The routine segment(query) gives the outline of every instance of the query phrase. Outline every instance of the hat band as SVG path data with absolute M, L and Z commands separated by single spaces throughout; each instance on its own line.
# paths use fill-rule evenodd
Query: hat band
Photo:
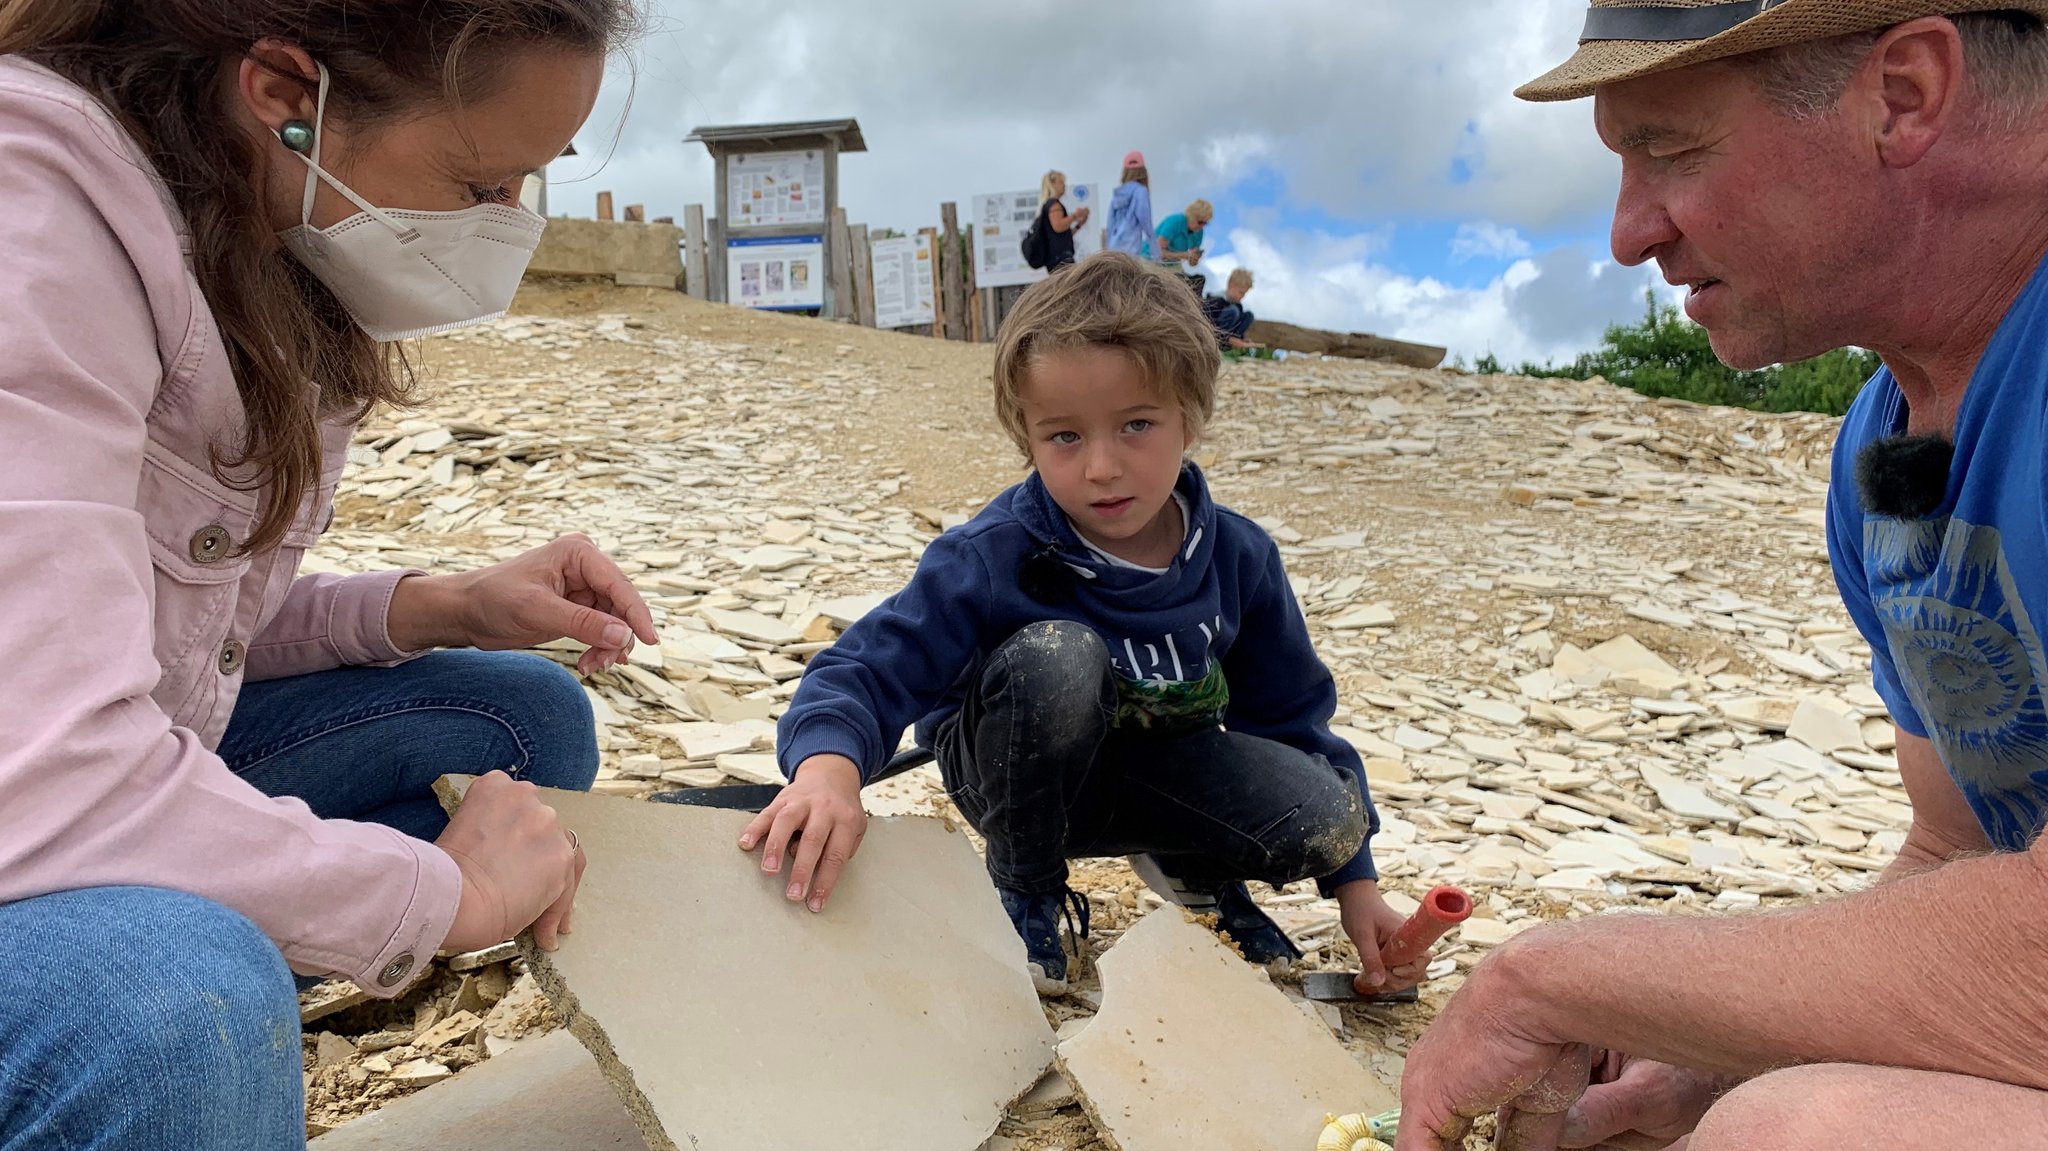
M 1622 40 L 1663 42 L 1703 40 L 1724 33 L 1786 0 L 1737 0 L 1732 2 L 1686 7 L 1657 4 L 1593 7 L 1589 9 L 1581 41 Z

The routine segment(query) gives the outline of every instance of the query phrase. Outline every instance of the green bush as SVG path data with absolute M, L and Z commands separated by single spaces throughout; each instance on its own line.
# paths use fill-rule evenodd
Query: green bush
M 1581 355 L 1568 365 L 1524 364 L 1512 370 L 1518 374 L 1541 377 L 1587 379 L 1596 375 L 1651 396 L 1777 412 L 1810 411 L 1841 416 L 1881 363 L 1876 353 L 1854 348 L 1838 349 L 1808 360 L 1748 372 L 1729 369 L 1714 356 L 1706 330 L 1683 317 L 1675 306 L 1659 303 L 1653 293 L 1646 293 L 1646 312 L 1641 324 L 1609 326 L 1599 350 Z M 1481 375 L 1508 371 L 1490 353 L 1477 359 L 1473 369 Z

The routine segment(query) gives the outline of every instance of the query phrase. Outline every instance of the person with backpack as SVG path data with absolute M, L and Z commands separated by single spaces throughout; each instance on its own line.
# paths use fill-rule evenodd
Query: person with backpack
M 1076 258 L 1076 233 L 1089 220 L 1090 210 L 1085 206 L 1069 214 L 1062 200 L 1067 191 L 1066 178 L 1058 169 L 1046 172 L 1041 182 L 1041 206 L 1037 219 L 1023 239 L 1023 253 L 1030 268 L 1052 271 L 1073 263 Z
M 1153 245 L 1154 229 L 1149 191 L 1149 177 L 1143 153 L 1133 150 L 1124 157 L 1121 181 L 1112 198 L 1107 240 L 1108 248 L 1126 252 L 1142 260 L 1155 260 Z

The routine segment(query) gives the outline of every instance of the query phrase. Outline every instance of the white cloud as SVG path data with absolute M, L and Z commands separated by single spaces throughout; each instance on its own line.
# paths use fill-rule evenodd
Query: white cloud
M 1500 259 L 1514 259 L 1531 255 L 1534 249 L 1516 230 L 1490 222 L 1482 222 L 1460 224 L 1451 244 L 1452 260 L 1462 262 L 1477 258 Z
M 1564 246 L 1517 260 L 1490 281 L 1477 287 L 1454 286 L 1430 277 L 1405 274 L 1374 260 L 1372 251 L 1311 233 L 1269 235 L 1235 228 L 1228 237 L 1230 251 L 1208 258 L 1203 269 L 1217 283 L 1238 265 L 1253 269 L 1257 282 L 1246 303 L 1256 313 L 1328 330 L 1369 332 L 1393 338 L 1442 345 L 1468 362 L 1490 352 L 1506 363 L 1566 361 L 1596 345 L 1608 324 L 1631 321 L 1641 314 L 1643 290 L 1655 280 L 1649 272 L 1592 260 L 1583 248 Z
M 1269 155 L 1270 146 L 1265 138 L 1254 133 L 1242 132 L 1211 139 L 1202 148 L 1202 158 L 1209 175 L 1218 185 L 1229 186 L 1252 173 L 1254 164 Z
M 931 0 L 791 0 L 766 8 L 746 0 L 654 0 L 655 29 L 636 49 L 637 72 L 618 66 L 579 145 L 586 158 L 558 166 L 573 183 L 550 206 L 586 216 L 600 188 L 663 216 L 711 199 L 711 167 L 700 146 L 681 143 L 694 125 L 858 116 L 872 152 L 844 160 L 842 198 L 854 220 L 905 228 L 934 223 L 939 202 L 1032 185 L 1051 166 L 1078 180 L 1113 180 L 1125 150 L 1145 150 L 1161 203 L 1218 197 L 1255 162 L 1282 172 L 1299 206 L 1344 219 L 1490 220 L 1526 233 L 1582 226 L 1610 205 L 1619 168 L 1595 138 L 1588 104 L 1532 105 L 1513 99 L 1511 88 L 1566 56 L 1583 18 L 1584 0 L 1463 0 L 1447 7 L 1394 0 L 1299 0 L 1253 8 L 1224 0 L 1142 0 L 1095 7 L 1080 21 L 1072 7 L 1039 0 L 993 5 Z M 614 155 L 608 145 L 633 85 L 633 108 Z
M 1407 0 L 1298 0 L 1256 7 L 1223 0 L 1137 0 L 1080 10 L 1046 0 L 991 5 L 919 0 L 789 0 L 767 8 L 747 0 L 649 0 L 657 18 L 631 69 L 616 66 L 574 159 L 554 165 L 551 210 L 587 216 L 600 189 L 660 217 L 714 201 L 709 157 L 682 139 L 696 125 L 858 116 L 871 151 L 843 159 L 841 197 L 853 221 L 908 230 L 937 223 L 942 200 L 966 207 L 974 194 L 1032 187 L 1053 166 L 1077 181 L 1113 181 L 1123 153 L 1144 150 L 1162 211 L 1206 196 L 1238 223 L 1226 246 L 1212 239 L 1211 273 L 1240 261 L 1259 271 L 1255 310 L 1299 323 L 1445 344 L 1468 359 L 1490 350 L 1510 361 L 1574 355 L 1596 342 L 1605 323 L 1640 315 L 1641 275 L 1610 266 L 1603 252 L 1544 239 L 1605 229 L 1619 167 L 1594 136 L 1589 103 L 1533 105 L 1514 100 L 1511 87 L 1565 58 L 1583 21 L 1584 0 L 1470 0 L 1428 6 Z M 1393 266 L 1389 240 L 1405 225 L 1458 229 L 1450 254 L 1515 261 L 1485 285 L 1455 285 Z M 1281 204 L 1249 210 L 1228 201 L 1233 185 L 1271 172 L 1285 183 Z M 1333 236 L 1303 228 L 1310 217 L 1343 232 Z

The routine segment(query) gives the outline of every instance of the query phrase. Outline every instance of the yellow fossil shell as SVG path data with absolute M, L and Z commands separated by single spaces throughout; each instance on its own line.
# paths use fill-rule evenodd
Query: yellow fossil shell
M 1373 1118 L 1364 1114 L 1340 1116 L 1326 1115 L 1326 1126 L 1317 1142 L 1316 1151 L 1392 1151 L 1391 1147 L 1374 1137 Z

